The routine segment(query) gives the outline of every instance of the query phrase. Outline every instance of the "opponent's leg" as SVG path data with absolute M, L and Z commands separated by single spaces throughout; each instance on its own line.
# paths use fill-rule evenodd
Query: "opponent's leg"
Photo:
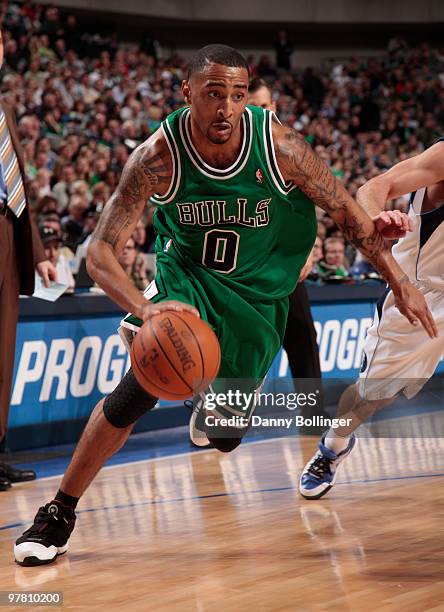
M 122 447 L 129 436 L 136 421 L 144 414 L 155 406 L 157 399 L 147 394 L 137 382 L 130 369 L 125 377 L 108 397 L 98 403 L 92 413 L 72 458 L 55 499 L 40 508 L 34 520 L 34 524 L 17 540 L 14 548 L 15 560 L 22 565 L 37 565 L 51 563 L 59 555 L 67 551 L 68 541 L 75 524 L 75 508 L 78 501 L 105 462 Z
M 353 432 L 368 418 L 375 412 L 385 407 L 394 401 L 395 397 L 378 400 L 366 400 L 360 397 L 355 384 L 346 389 L 339 400 L 338 417 L 345 419 L 350 423 L 343 427 L 328 430 L 322 437 L 318 445 L 318 450 L 306 465 L 300 477 L 299 490 L 302 496 L 307 499 L 318 499 L 325 495 L 333 486 L 337 475 L 337 469 L 344 459 L 350 455 L 356 446 L 357 439 Z
M 356 445 L 356 439 L 353 432 L 375 412 L 389 405 L 402 392 L 408 399 L 414 396 L 433 374 L 441 358 L 444 348 L 442 337 L 430 339 L 422 328 L 414 328 L 397 310 L 392 291 L 387 291 L 378 302 L 374 322 L 368 331 L 364 346 L 364 357 L 359 380 L 345 391 L 341 398 L 337 416 L 350 421 L 345 427 L 339 427 L 324 434 L 320 442 L 318 451 L 307 464 L 301 476 L 299 490 L 305 498 L 316 499 L 326 494 L 334 484 L 338 465 L 349 455 Z M 442 293 L 431 290 L 422 289 L 429 308 L 433 313 L 439 329 L 443 330 L 444 322 L 442 306 Z

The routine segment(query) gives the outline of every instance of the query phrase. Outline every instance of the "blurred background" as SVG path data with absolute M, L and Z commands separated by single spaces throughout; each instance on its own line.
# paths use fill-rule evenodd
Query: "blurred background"
M 152 2 L 140 0 L 104 3 L 99 0 L 68 0 L 50 4 L 29 2 L 2 3 L 5 55 L 1 94 L 15 108 L 24 149 L 33 210 L 40 226 L 51 225 L 60 235 L 61 257 L 69 262 L 94 229 L 103 206 L 116 185 L 123 166 L 132 150 L 158 128 L 163 118 L 183 104 L 179 85 L 186 74 L 187 60 L 196 48 L 213 41 L 234 45 L 248 57 L 252 77 L 262 77 L 271 87 L 279 119 L 303 134 L 352 194 L 368 179 L 406 157 L 417 154 L 441 135 L 444 118 L 444 50 L 440 47 L 444 4 L 437 1 L 416 2 L 296 1 L 213 2 L 191 1 Z M 331 221 L 319 210 L 319 248 L 316 253 L 312 278 L 334 275 L 361 275 L 370 271 L 349 246 L 343 249 L 325 239 L 341 237 Z M 122 264 L 140 287 L 153 276 L 153 261 L 143 256 L 153 251 L 152 211 L 148 209 Z M 407 198 L 400 198 L 389 206 L 405 209 Z M 70 268 L 78 273 L 80 257 Z

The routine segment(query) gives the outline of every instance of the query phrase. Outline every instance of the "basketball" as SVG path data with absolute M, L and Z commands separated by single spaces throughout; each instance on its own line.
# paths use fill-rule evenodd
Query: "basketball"
M 155 315 L 146 321 L 132 343 L 131 352 L 131 360 L 133 371 L 140 385 L 150 394 L 161 399 L 182 400 L 205 390 L 217 375 L 220 365 L 220 348 L 218 339 L 207 323 L 189 312 L 175 312 L 171 311 Z

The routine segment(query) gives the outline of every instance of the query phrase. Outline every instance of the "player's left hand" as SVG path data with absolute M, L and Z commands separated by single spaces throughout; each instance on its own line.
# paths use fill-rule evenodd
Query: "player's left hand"
M 46 288 L 50 288 L 50 281 L 57 282 L 57 273 L 56 269 L 53 265 L 48 259 L 37 264 L 36 267 L 37 272 L 42 279 L 44 284 Z
M 409 321 L 415 327 L 421 324 L 430 338 L 438 338 L 438 330 L 432 314 L 429 309 L 423 294 L 411 282 L 403 282 L 397 288 L 393 287 L 393 291 L 395 299 L 395 304 L 398 309 Z
M 404 237 L 406 233 L 413 230 L 411 219 L 404 213 L 398 210 L 392 210 L 390 211 L 383 211 L 373 218 L 377 230 L 383 237 L 389 240 L 395 240 Z

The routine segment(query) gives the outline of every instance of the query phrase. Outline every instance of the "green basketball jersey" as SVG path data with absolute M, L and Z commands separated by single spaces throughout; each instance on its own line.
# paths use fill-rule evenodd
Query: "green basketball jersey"
M 151 199 L 157 206 L 153 222 L 158 234 L 156 250 L 171 251 L 171 256 L 178 257 L 193 269 L 193 274 L 204 283 L 210 274 L 249 301 L 261 301 L 286 297 L 294 289 L 301 270 L 313 245 L 317 228 L 314 203 L 292 183 L 285 183 L 276 162 L 272 136 L 273 114 L 261 108 L 247 107 L 241 120 L 243 140 L 238 159 L 227 169 L 212 168 L 202 158 L 194 147 L 190 137 L 190 108 L 181 108 L 170 115 L 161 125 L 173 159 L 172 181 L 165 196 L 155 196 Z

